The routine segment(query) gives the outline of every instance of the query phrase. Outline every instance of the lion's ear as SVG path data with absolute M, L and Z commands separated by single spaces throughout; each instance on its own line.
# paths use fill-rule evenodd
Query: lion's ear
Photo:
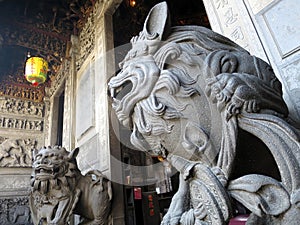
M 76 148 L 69 153 L 68 158 L 71 159 L 75 159 L 77 156 L 79 152 L 79 147 Z
M 171 25 L 168 7 L 166 2 L 162 2 L 160 3 L 155 5 L 150 11 L 144 23 L 144 26 L 143 31 L 147 36 L 147 38 L 152 37 L 153 37 L 157 38 L 157 34 L 159 40 L 162 40 L 170 33 Z

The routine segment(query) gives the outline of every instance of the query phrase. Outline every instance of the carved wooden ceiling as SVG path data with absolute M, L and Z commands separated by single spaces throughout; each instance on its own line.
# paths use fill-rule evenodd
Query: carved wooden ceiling
M 28 85 L 24 77 L 24 65 L 29 51 L 31 56 L 42 56 L 48 61 L 50 70 L 49 75 L 55 74 L 59 67 L 62 59 L 66 57 L 66 50 L 71 34 L 78 34 L 86 19 L 92 10 L 95 0 L 6 0 L 0 0 L 0 82 L 1 86 L 14 83 Z

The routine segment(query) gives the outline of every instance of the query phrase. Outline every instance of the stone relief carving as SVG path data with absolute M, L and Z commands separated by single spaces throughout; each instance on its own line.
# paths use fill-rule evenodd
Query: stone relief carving
M 3 96 L 13 97 L 17 98 L 21 98 L 25 100 L 28 100 L 36 102 L 41 102 L 43 101 L 44 93 L 44 89 L 42 88 L 35 88 L 33 89 L 32 87 L 24 85 L 19 86 L 15 84 L 14 85 L 10 84 L 5 84 L 4 82 L 4 84 L 0 86 L 0 95 Z
M 177 224 L 209 224 L 214 225 L 227 224 L 236 211 L 235 202 L 241 204 L 244 209 L 251 213 L 246 225 L 279 224 L 293 224 L 300 219 L 299 203 L 300 199 L 300 178 L 298 174 L 300 169 L 300 145 L 296 130 L 288 121 L 288 109 L 282 97 L 281 83 L 277 80 L 271 67 L 264 61 L 251 55 L 247 51 L 228 39 L 206 28 L 195 26 L 186 26 L 170 27 L 167 5 L 163 2 L 152 8 L 147 17 L 143 29 L 138 36 L 131 38 L 132 47 L 121 64 L 121 71 L 109 81 L 110 92 L 113 99 L 113 107 L 120 122 L 132 131 L 131 141 L 137 148 L 154 156 L 165 157 L 180 173 L 180 185 L 178 191 L 174 196 L 168 212 L 163 218 L 162 225 Z M 266 151 L 271 154 L 275 163 L 273 170 L 278 170 L 279 179 L 260 171 L 233 177 L 238 147 L 243 132 L 263 143 Z M 246 151 L 254 151 L 258 144 L 252 143 L 254 147 Z M 242 153 L 247 149 L 238 149 Z
M 91 13 L 86 22 L 80 33 L 79 37 L 80 49 L 80 53 L 78 56 L 76 64 L 77 70 L 79 70 L 85 60 L 90 54 L 94 48 L 95 38 L 95 30 L 94 19 L 94 15 L 95 14 Z
M 95 170 L 88 172 L 84 177 L 77 166 L 76 157 L 79 151 L 79 147 L 70 152 L 64 148 L 56 146 L 52 146 L 41 148 L 37 153 L 35 153 L 33 166 L 32 181 L 31 179 L 32 190 L 30 194 L 30 206 L 33 223 L 36 225 L 40 224 L 44 225 L 48 224 L 63 225 L 70 223 L 70 216 L 74 213 L 82 216 L 82 222 L 79 224 L 91 224 L 108 225 L 108 215 L 109 217 L 112 195 L 111 182 L 99 171 Z
M 0 167 L 30 167 L 32 164 L 32 150 L 35 149 L 37 142 L 36 140 L 28 139 L 6 139 L 0 138 L 2 139 L 0 143 Z
M 12 118 L 0 117 L 0 128 L 8 128 L 19 129 L 37 131 L 42 131 L 43 129 L 43 121 L 39 120 L 24 119 Z
M 34 116 L 43 117 L 44 113 L 44 104 L 42 103 L 38 103 L 30 101 L 19 99 L 10 98 L 4 97 L 0 97 L 0 111 L 3 113 L 12 113 L 17 114 L 30 115 Z
M 65 76 L 67 76 L 70 72 L 70 62 L 67 58 L 66 60 L 64 60 L 59 71 L 56 75 L 52 77 L 52 80 L 51 87 L 46 87 L 45 89 L 46 95 L 47 97 L 51 97 L 55 92 L 58 88 L 64 81 Z
M 24 225 L 32 225 L 32 223 L 30 217 L 30 210 L 28 204 L 28 197 L 18 197 L 14 198 L 0 198 L 0 224 L 11 225 L 21 224 Z

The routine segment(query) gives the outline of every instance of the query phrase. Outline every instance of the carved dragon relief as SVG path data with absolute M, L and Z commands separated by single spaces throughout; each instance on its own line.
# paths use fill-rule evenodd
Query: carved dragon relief
M 30 195 L 29 202 L 32 220 L 35 225 L 62 225 L 69 224 L 71 214 L 78 214 L 82 217 L 81 225 L 107 225 L 108 223 L 112 197 L 111 183 L 100 171 L 96 170 L 91 171 L 83 176 L 77 166 L 76 157 L 79 151 L 79 147 L 70 152 L 66 151 L 66 149 L 58 146 L 52 146 L 42 148 L 34 154 L 33 170 L 31 182 L 32 188 Z
M 137 148 L 154 156 L 164 156 L 180 173 L 180 185 L 178 191 L 174 196 L 168 212 L 163 219 L 162 225 L 200 225 L 209 224 L 214 225 L 227 224 L 234 214 L 235 208 L 234 202 L 239 202 L 251 213 L 247 225 L 272 224 L 293 224 L 300 219 L 299 205 L 300 201 L 300 148 L 299 137 L 294 127 L 287 122 L 288 110 L 282 96 L 281 84 L 277 79 L 272 69 L 266 62 L 250 54 L 245 50 L 228 39 L 208 29 L 197 26 L 185 26 L 171 27 L 166 3 L 162 2 L 153 7 L 146 18 L 143 29 L 138 36 L 131 38 L 132 47 L 121 64 L 121 71 L 114 77 L 108 83 L 113 102 L 113 107 L 120 122 L 132 130 L 131 141 Z M 232 179 L 241 130 L 257 138 L 264 144 L 273 157 L 279 171 L 280 180 L 263 174 L 248 174 Z

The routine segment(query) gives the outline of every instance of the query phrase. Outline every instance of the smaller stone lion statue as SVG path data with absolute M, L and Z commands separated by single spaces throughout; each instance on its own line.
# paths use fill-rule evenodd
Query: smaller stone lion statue
M 81 225 L 107 225 L 111 206 L 112 194 L 111 182 L 99 171 L 95 170 L 88 172 L 84 177 L 78 168 L 76 158 L 80 149 L 76 147 L 73 151 L 69 152 L 63 147 L 55 146 L 44 147 L 34 153 L 33 169 L 31 183 L 32 189 L 30 195 L 30 207 L 32 220 L 35 225 L 64 225 L 69 224 L 71 214 L 76 214 L 82 217 Z

